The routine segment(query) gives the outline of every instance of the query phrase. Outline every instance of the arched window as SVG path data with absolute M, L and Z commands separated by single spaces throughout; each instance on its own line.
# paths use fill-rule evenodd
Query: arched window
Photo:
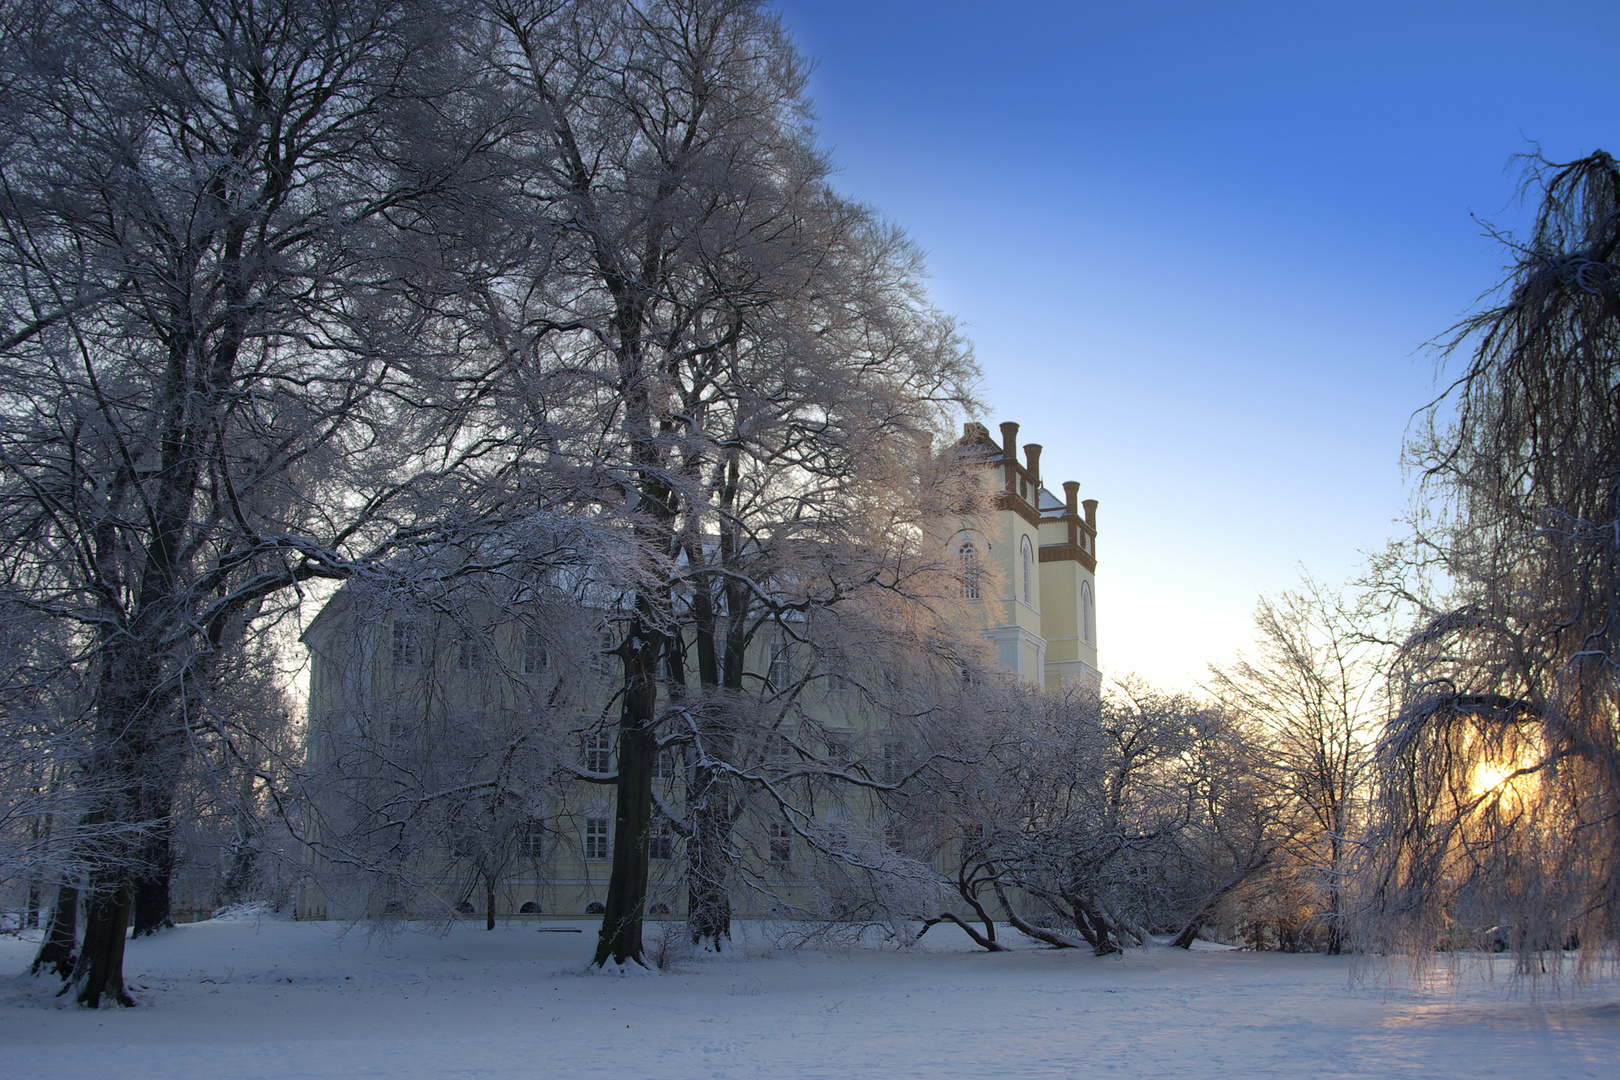
M 1034 602 L 1034 570 L 1035 562 L 1033 546 L 1028 536 L 1022 538 L 1023 601 L 1027 604 L 1033 606 Z
M 1092 587 L 1090 581 L 1081 581 L 1081 612 L 1083 640 L 1089 644 L 1093 643 L 1094 607 Z
M 980 599 L 980 568 L 978 564 L 976 547 L 970 542 L 964 542 L 959 549 L 959 556 L 961 561 L 963 597 L 967 599 Z

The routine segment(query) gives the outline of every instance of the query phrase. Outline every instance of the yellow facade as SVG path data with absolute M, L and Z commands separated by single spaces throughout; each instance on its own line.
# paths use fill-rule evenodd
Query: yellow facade
M 1019 424 L 1003 422 L 998 443 L 982 424 L 967 423 L 956 451 L 971 466 L 980 470 L 989 507 L 972 521 L 964 520 L 951 543 L 966 567 L 982 559 L 984 587 L 968 586 L 969 596 L 981 606 L 984 632 L 996 645 L 999 665 L 1022 680 L 1054 690 L 1073 685 L 1095 685 L 1100 679 L 1096 609 L 1096 500 L 1078 501 L 1078 482 L 1064 482 L 1062 500 L 1043 487 L 1040 471 L 1041 445 L 1025 444 L 1021 461 L 1016 443 Z

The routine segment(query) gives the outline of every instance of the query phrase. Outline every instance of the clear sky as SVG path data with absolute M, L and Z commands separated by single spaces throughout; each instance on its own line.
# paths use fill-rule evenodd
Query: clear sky
M 812 80 L 823 140 L 841 167 L 837 186 L 901 223 L 928 254 L 935 300 L 963 322 L 986 375 L 987 422 L 1019 421 L 1022 441 L 1042 442 L 1047 486 L 1075 478 L 1099 504 L 1099 630 L 1104 670 L 1186 688 L 1247 643 L 1255 599 L 1295 584 L 1302 567 L 1330 583 L 1353 578 L 1365 553 L 1395 534 L 1407 498 L 1399 451 L 1409 419 L 1436 388 L 1435 355 L 1424 343 L 1443 335 L 1502 275 L 1504 251 L 1483 235 L 1485 221 L 1511 228 L 1525 220 L 1511 157 L 1537 147 L 1555 161 L 1619 147 L 1620 2 L 1420 3 L 961 3 L 954 0 L 784 0 L 779 7 L 800 48 L 819 62 Z

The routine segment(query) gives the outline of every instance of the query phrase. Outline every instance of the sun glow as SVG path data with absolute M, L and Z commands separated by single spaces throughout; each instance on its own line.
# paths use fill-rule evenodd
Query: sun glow
M 1490 757 L 1479 761 L 1473 766 L 1470 776 L 1470 783 L 1474 796 L 1504 795 L 1510 792 L 1519 796 L 1527 795 L 1536 781 L 1535 770 L 1538 761 L 1522 754 L 1513 758 Z
M 1476 766 L 1473 776 L 1473 787 L 1476 794 L 1483 794 L 1507 784 L 1515 771 L 1510 765 L 1491 763 Z

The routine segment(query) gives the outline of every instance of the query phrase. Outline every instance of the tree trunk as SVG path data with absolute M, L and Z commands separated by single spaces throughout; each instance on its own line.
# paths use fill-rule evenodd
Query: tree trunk
M 1189 949 L 1198 932 L 1222 900 L 1240 885 L 1269 864 L 1272 852 L 1267 851 L 1257 860 L 1238 870 L 1209 895 L 1200 907 L 1187 922 L 1170 944 L 1174 947 Z
M 688 840 L 688 926 L 693 944 L 720 951 L 724 940 L 729 939 L 731 915 L 729 892 L 731 799 L 728 780 L 712 768 L 700 765 L 693 769 L 693 781 L 688 797 L 692 815 L 692 834 Z
M 126 1007 L 136 1004 L 124 988 L 122 965 L 134 891 L 130 883 L 121 878 L 122 867 L 112 869 L 101 881 L 93 874 L 86 904 L 86 927 L 82 951 L 74 975 L 79 1005 L 97 1009 L 105 996 Z
M 989 951 L 1008 951 L 1006 947 L 994 939 L 993 923 L 986 923 L 989 930 L 989 936 L 980 932 L 953 912 L 943 912 L 933 918 L 924 921 L 922 927 L 914 940 L 920 940 L 932 926 L 947 921 L 959 926 L 977 945 Z
M 174 927 L 171 912 L 171 883 L 174 860 L 171 840 L 172 828 L 165 810 L 162 826 L 156 828 L 142 849 L 139 866 L 134 885 L 132 936 L 138 937 L 153 934 L 159 930 Z
M 611 874 L 599 942 L 594 961 L 597 966 L 630 961 L 644 964 L 642 940 L 648 881 L 647 837 L 652 815 L 652 776 L 657 752 L 656 721 L 657 691 L 656 671 L 661 651 L 661 635 L 648 631 L 642 616 L 633 620 L 625 655 L 626 685 L 619 729 L 614 843 Z
M 1009 923 L 1023 934 L 1059 948 L 1081 948 L 1091 944 L 1081 942 L 1055 931 L 1035 926 L 1029 923 L 1016 913 L 999 881 L 993 883 L 998 901 Z
M 72 976 L 76 961 L 77 918 L 79 895 L 77 887 L 67 882 L 59 886 L 46 933 L 30 970 L 35 975 L 48 966 L 64 980 Z
M 496 927 L 495 907 L 496 903 L 496 888 L 493 879 L 486 879 L 485 899 L 486 903 L 486 931 L 493 931 Z

